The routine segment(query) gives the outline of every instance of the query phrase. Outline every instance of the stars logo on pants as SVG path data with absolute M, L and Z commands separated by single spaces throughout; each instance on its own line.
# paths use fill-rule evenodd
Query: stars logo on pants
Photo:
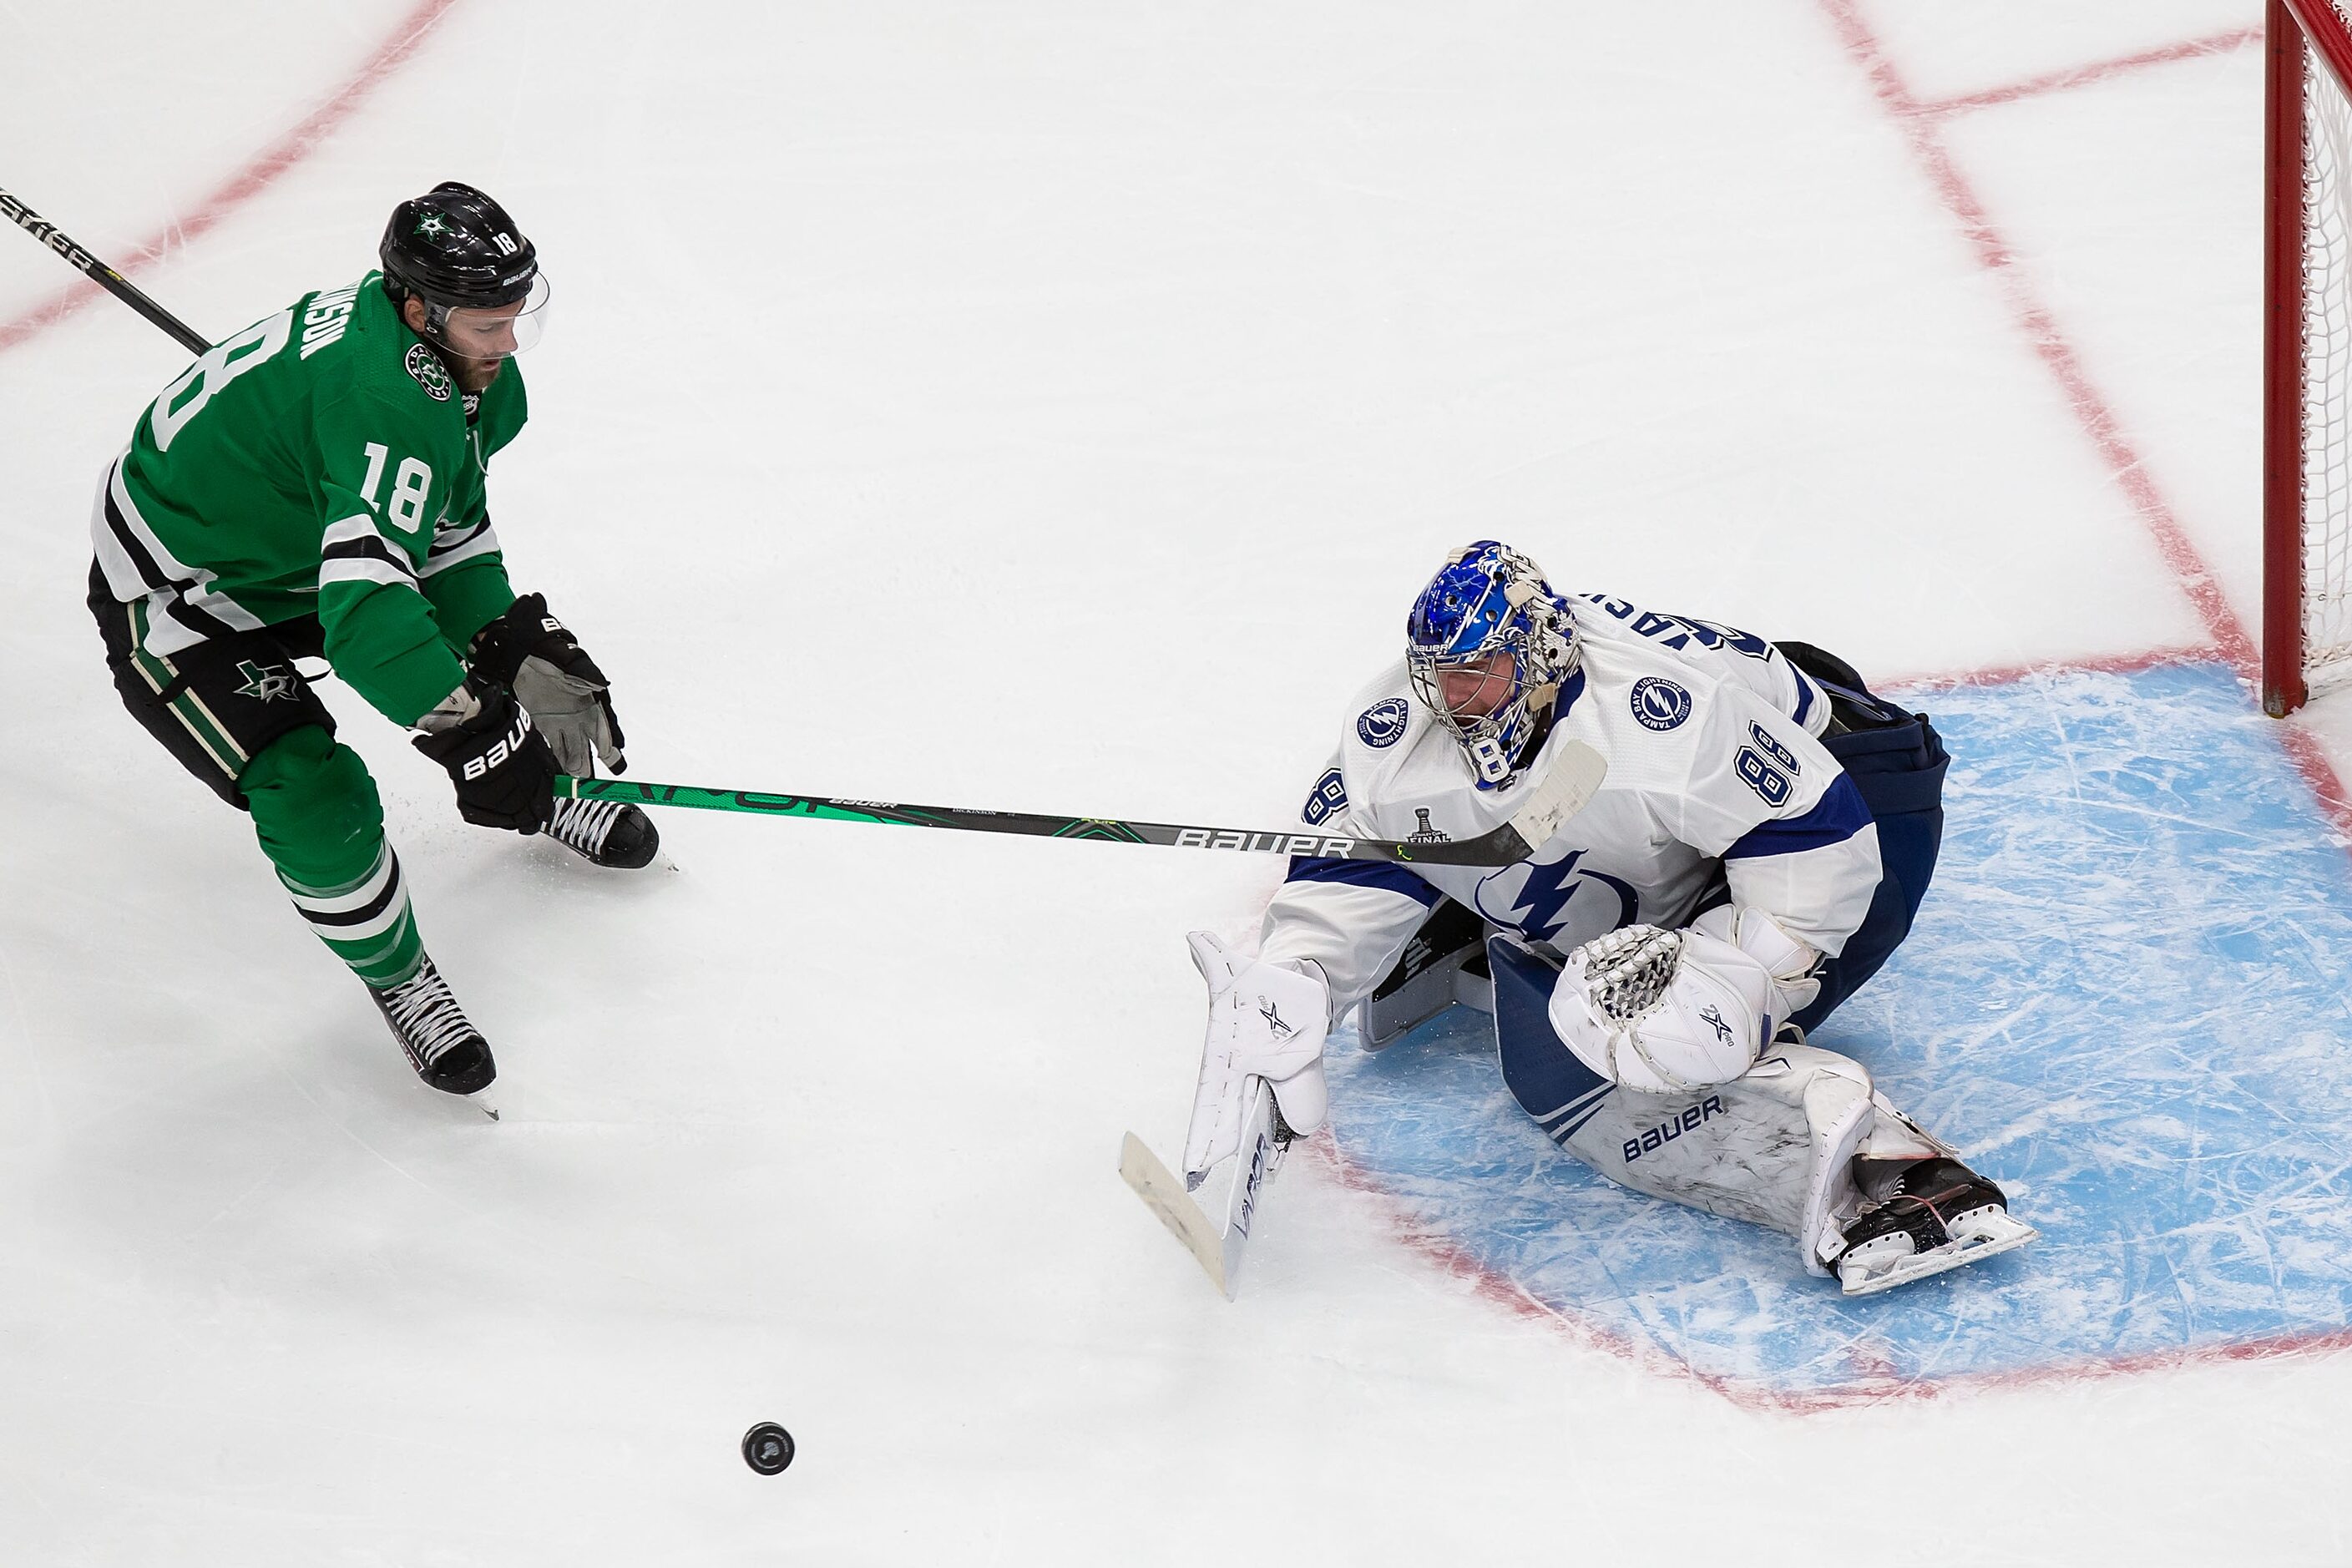
M 238 673 L 245 678 L 245 683 L 236 689 L 236 693 L 264 702 L 283 699 L 293 700 L 297 690 L 296 678 L 282 665 L 260 665 L 251 660 L 241 660 L 237 667 Z

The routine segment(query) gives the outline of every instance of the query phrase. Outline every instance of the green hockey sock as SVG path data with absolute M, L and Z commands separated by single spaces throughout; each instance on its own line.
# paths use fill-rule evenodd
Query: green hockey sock
M 331 951 L 372 987 L 394 985 L 415 974 L 425 957 L 399 863 L 383 833 L 381 803 L 372 778 L 358 755 L 314 725 L 285 734 L 251 761 L 240 779 L 258 838 L 298 910 Z

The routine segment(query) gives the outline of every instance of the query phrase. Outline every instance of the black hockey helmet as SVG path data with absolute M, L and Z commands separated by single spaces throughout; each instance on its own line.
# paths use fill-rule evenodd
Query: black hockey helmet
M 535 315 L 547 296 L 533 245 L 498 202 L 478 189 L 457 182 L 444 182 L 422 195 L 398 204 L 387 223 L 378 252 L 386 290 L 395 303 L 414 295 L 426 305 L 427 338 L 448 347 L 447 317 L 452 310 L 497 310 L 521 303 L 524 315 Z M 466 344 L 458 352 L 478 353 L 478 345 Z

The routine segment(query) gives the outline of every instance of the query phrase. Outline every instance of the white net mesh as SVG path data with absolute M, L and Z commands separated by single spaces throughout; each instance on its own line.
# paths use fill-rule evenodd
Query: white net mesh
M 2352 102 L 2305 39 L 2305 437 L 2303 538 L 2305 560 L 2304 668 L 2311 685 L 2352 676 Z

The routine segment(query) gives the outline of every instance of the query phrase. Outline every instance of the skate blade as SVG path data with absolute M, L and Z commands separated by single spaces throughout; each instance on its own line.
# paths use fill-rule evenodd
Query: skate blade
M 456 1119 L 470 1123 L 474 1116 L 480 1115 L 494 1122 L 501 1120 L 500 1110 L 489 1097 L 490 1090 L 486 1089 L 468 1095 L 452 1094 L 445 1090 L 432 1090 L 436 1100 L 443 1103 Z
M 1850 1279 L 1840 1270 L 1843 1293 L 1849 1298 L 1874 1294 L 2017 1248 L 2039 1237 L 2038 1230 L 1997 1210 L 1969 1222 L 1969 1234 L 1927 1253 L 1889 1256 L 1883 1265 L 1864 1268 Z

